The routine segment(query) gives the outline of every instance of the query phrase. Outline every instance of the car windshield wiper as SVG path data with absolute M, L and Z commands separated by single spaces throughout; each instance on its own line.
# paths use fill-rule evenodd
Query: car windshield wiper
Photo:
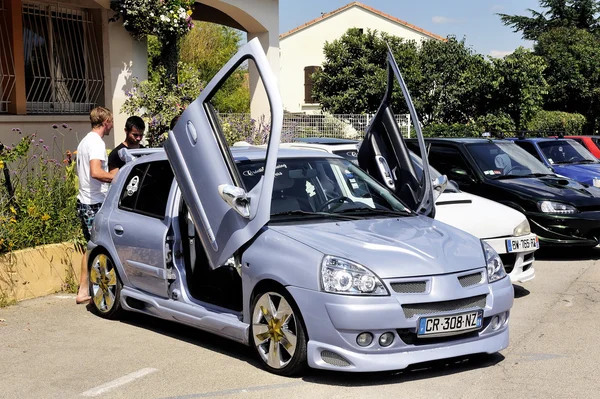
M 540 177 L 551 176 L 555 176 L 555 174 L 551 173 L 530 173 L 532 174 L 523 175 L 519 177 Z
M 399 216 L 408 216 L 413 214 L 409 211 L 403 211 L 384 209 L 369 208 L 365 207 L 366 208 L 353 208 L 345 209 L 340 211 L 336 211 L 333 213 L 342 214 L 350 214 L 354 213 L 367 214 L 379 214 Z
M 528 175 L 502 175 L 492 178 L 492 180 L 496 180 L 511 179 L 527 177 L 531 177 Z
M 598 161 L 586 159 L 578 161 L 576 161 L 572 163 L 580 164 L 597 163 L 598 163 Z
M 333 218 L 349 220 L 357 220 L 361 218 L 359 218 L 348 215 L 337 214 L 328 212 L 316 212 L 297 210 L 281 212 L 271 214 L 271 217 L 276 216 L 297 216 L 310 217 L 329 218 Z

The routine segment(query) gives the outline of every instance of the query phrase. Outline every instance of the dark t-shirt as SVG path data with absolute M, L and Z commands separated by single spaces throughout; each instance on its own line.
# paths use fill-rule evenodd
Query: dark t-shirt
M 123 148 L 128 148 L 122 143 L 121 143 L 111 151 L 108 157 L 108 162 L 109 170 L 116 168 L 120 168 L 125 165 L 125 162 L 120 158 L 118 154 L 119 150 Z M 144 148 L 144 146 L 140 144 L 139 148 Z

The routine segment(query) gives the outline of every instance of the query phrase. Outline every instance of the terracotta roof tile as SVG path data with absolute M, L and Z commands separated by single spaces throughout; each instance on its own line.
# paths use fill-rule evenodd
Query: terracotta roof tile
M 381 16 L 392 21 L 435 39 L 446 41 L 447 39 L 441 36 L 435 34 L 409 23 L 377 10 L 371 7 L 358 2 L 353 2 L 330 12 L 322 14 L 321 16 L 312 20 L 289 31 L 280 35 L 279 38 L 280 40 L 292 34 L 321 21 L 341 12 L 354 6 L 357 6 Z

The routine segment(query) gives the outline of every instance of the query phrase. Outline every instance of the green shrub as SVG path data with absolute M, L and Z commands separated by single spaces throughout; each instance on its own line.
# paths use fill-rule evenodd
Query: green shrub
M 578 135 L 582 134 L 583 128 L 586 123 L 586 119 L 583 115 L 575 113 L 570 113 L 558 111 L 539 111 L 527 125 L 527 129 L 533 131 L 541 131 L 551 133 L 564 133 L 567 135 Z
M 488 114 L 484 116 L 477 117 L 475 124 L 477 125 L 480 132 L 489 132 L 493 134 L 493 135 L 504 134 L 507 136 L 512 136 L 516 128 L 515 124 L 513 120 L 508 114 L 504 113 L 500 113 L 496 114 Z
M 475 124 L 448 124 L 436 123 L 434 124 L 430 124 L 422 128 L 423 134 L 426 137 L 479 137 L 483 131 Z M 412 134 L 411 132 L 411 137 L 416 137 Z
M 54 142 L 46 144 L 42 139 L 38 139 L 35 134 L 23 135 L 18 145 L 13 147 L 7 146 L 0 150 L 0 220 L 0 253 L 41 245 L 70 241 L 81 244 L 83 238 L 76 212 L 76 201 L 77 191 L 75 171 L 70 152 L 64 154 L 55 136 Z M 13 129 L 17 134 L 21 134 L 20 130 Z

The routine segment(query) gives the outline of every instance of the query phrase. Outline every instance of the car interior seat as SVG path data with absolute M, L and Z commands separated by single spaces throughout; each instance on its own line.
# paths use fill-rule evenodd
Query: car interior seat
M 510 158 L 507 154 L 503 153 L 496 155 L 496 156 L 494 160 L 495 166 L 500 169 L 502 169 L 503 173 L 504 174 L 508 173 L 512 166 L 512 163 Z

